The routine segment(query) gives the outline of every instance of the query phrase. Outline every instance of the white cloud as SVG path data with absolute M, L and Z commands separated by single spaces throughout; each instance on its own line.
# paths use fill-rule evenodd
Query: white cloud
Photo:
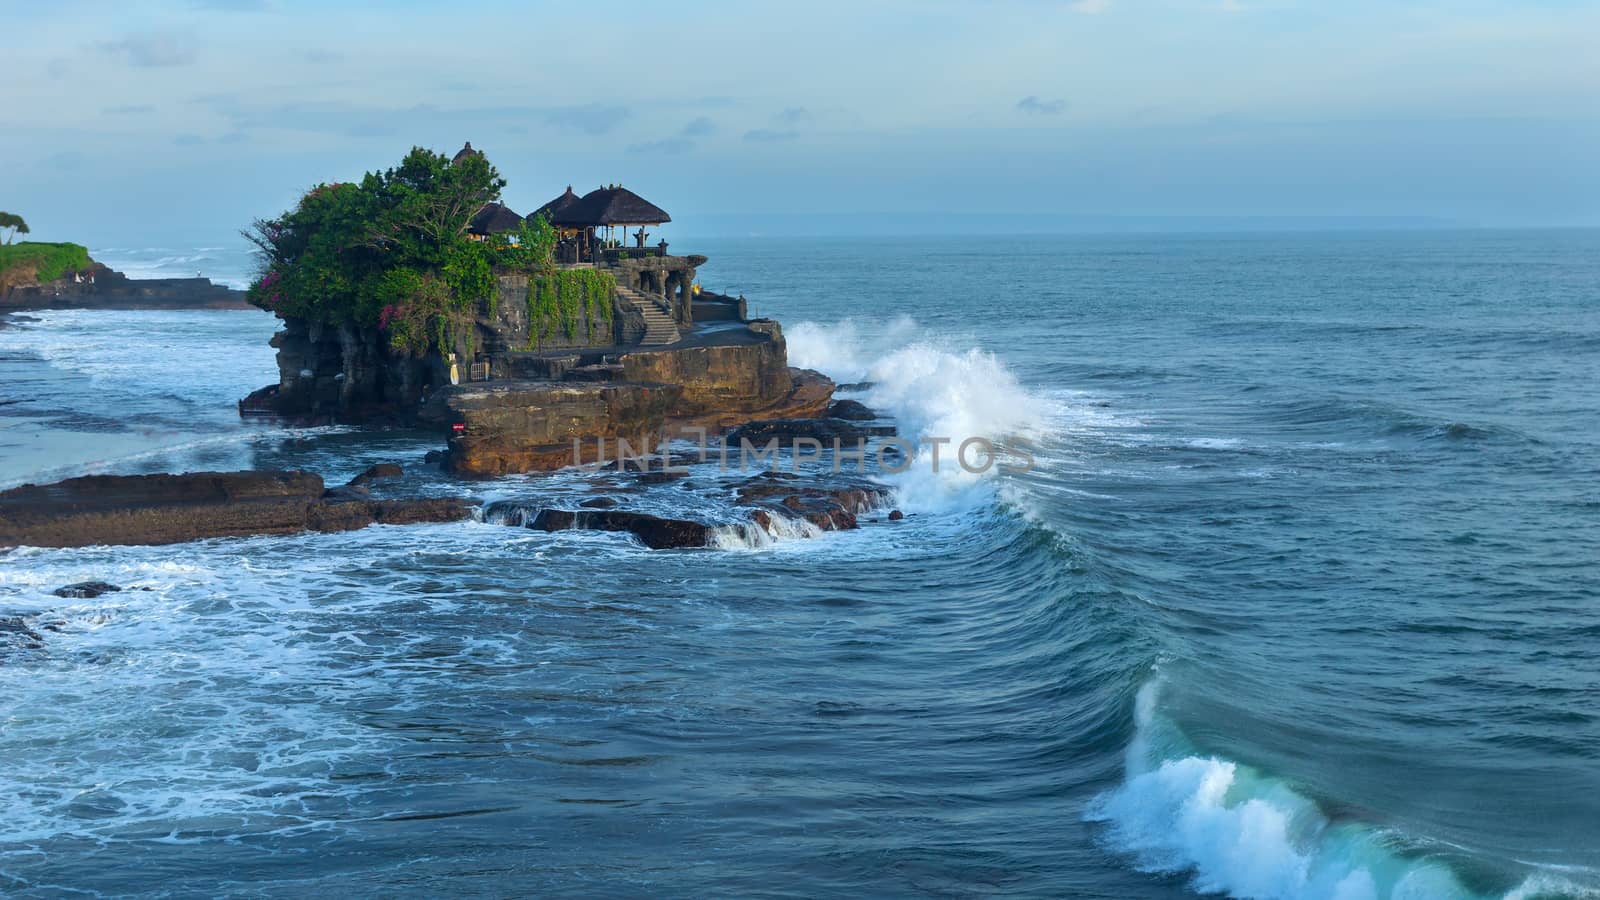
M 120 57 L 130 64 L 139 67 L 171 67 L 191 64 L 196 60 L 197 54 L 192 42 L 187 36 L 171 33 L 154 33 L 131 36 L 118 41 L 105 42 L 100 45 L 103 50 Z

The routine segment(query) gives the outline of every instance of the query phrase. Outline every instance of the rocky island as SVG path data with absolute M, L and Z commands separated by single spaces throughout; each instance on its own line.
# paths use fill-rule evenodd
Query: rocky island
M 487 521 L 546 530 L 573 528 L 628 532 L 651 548 L 710 546 L 729 532 L 758 544 L 765 536 L 855 528 L 860 515 L 887 505 L 888 491 L 864 478 L 766 472 L 714 490 L 733 490 L 746 517 L 730 524 L 676 519 L 620 508 L 641 484 L 682 478 L 664 439 L 683 435 L 757 437 L 766 444 L 794 437 L 855 447 L 895 431 L 855 401 L 834 401 L 835 384 L 818 372 L 791 367 L 778 322 L 749 317 L 745 300 L 701 290 L 696 276 L 707 256 L 669 254 L 667 242 L 647 243 L 647 231 L 671 220 L 665 211 L 616 184 L 579 196 L 570 189 L 525 217 L 498 200 L 505 181 L 470 143 L 452 158 L 416 147 L 398 167 L 349 183 L 320 184 L 278 218 L 258 220 L 250 233 L 265 264 L 247 294 L 250 303 L 277 316 L 277 380 L 239 401 L 239 414 L 310 425 L 338 423 L 430 429 L 440 434 L 442 448 L 429 456 L 453 476 L 474 479 L 603 462 L 610 493 L 573 509 L 539 499 L 502 501 L 476 514 Z M 329 490 L 307 473 L 246 472 L 85 479 L 0 493 L 0 545 L 156 542 L 289 529 L 325 530 L 460 518 L 465 507 L 453 498 L 373 498 L 365 483 Z
M 576 463 L 572 448 L 604 439 L 628 441 L 632 448 L 652 447 L 663 429 L 703 428 L 714 433 L 758 420 L 820 417 L 832 399 L 834 384 L 819 373 L 789 367 L 782 329 L 776 321 L 749 318 L 743 300 L 700 291 L 696 277 L 705 255 L 671 255 L 665 242 L 647 246 L 644 231 L 671 220 L 667 213 L 626 188 L 612 184 L 580 197 L 570 189 L 524 218 L 494 199 L 473 203 L 451 197 L 496 197 L 504 181 L 470 143 L 450 160 L 418 148 L 398 169 L 356 185 L 322 185 L 283 218 L 257 223 L 256 241 L 272 264 L 251 289 L 252 301 L 276 313 L 285 323 L 277 337 L 279 380 L 242 401 L 241 412 L 313 421 L 398 421 L 438 428 L 449 437 L 446 465 L 460 475 L 483 476 L 553 469 Z M 353 268 L 346 252 L 331 264 L 320 257 L 325 223 L 344 205 L 415 189 L 420 181 L 443 197 L 409 211 L 396 200 L 395 221 L 352 236 L 342 246 L 376 250 L 376 271 L 340 277 L 352 287 L 349 305 L 298 300 L 302 279 L 331 280 L 318 267 Z M 407 232 L 438 230 L 453 237 L 453 244 L 440 251 Z M 426 218 L 439 208 L 458 209 L 459 226 Z M 394 252 L 414 254 L 414 264 L 395 261 Z M 605 236 L 620 231 L 635 242 Z

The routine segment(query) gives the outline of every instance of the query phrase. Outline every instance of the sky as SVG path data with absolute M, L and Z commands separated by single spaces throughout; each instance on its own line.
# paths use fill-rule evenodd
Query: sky
M 308 187 L 394 165 L 414 144 L 452 153 L 470 139 L 508 178 L 507 204 L 524 213 L 562 192 L 621 182 L 671 212 L 665 235 L 986 232 L 1204 227 L 1205 223 L 1371 223 L 1525 227 L 1600 224 L 1600 1 L 1366 0 L 855 0 L 851 2 L 355 2 L 287 0 L 0 0 L 0 52 L 9 75 L 0 90 L 0 207 L 24 215 L 38 240 L 75 240 L 93 245 L 229 241 L 254 218 L 282 212 Z

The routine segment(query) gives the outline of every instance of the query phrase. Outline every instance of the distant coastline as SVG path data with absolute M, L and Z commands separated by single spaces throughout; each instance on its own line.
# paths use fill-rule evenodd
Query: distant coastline
M 0 260 L 0 311 L 39 309 L 96 309 L 121 310 L 250 309 L 243 292 L 201 276 L 164 278 L 133 278 L 91 258 L 83 246 L 69 243 L 52 244 L 24 243 L 3 248 L 8 252 Z

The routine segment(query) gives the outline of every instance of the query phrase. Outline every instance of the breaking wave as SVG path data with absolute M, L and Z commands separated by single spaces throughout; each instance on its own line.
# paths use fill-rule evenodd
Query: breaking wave
M 902 316 L 870 331 L 852 319 L 833 324 L 801 322 L 787 334 L 791 364 L 816 369 L 839 381 L 864 383 L 860 397 L 867 405 L 892 418 L 905 439 L 920 446 L 906 471 L 887 475 L 906 511 L 930 512 L 992 504 L 997 480 L 1006 466 L 1027 466 L 1033 443 L 1045 434 L 1057 404 L 1024 388 L 1010 369 L 995 354 L 976 348 L 957 349 L 940 340 L 929 340 L 913 320 Z M 971 445 L 963 458 L 970 464 L 964 467 L 956 456 L 969 438 L 990 442 L 997 452 L 987 455 L 981 442 Z M 923 441 L 940 440 L 937 450 Z
M 1188 876 L 1195 892 L 1261 900 L 1423 900 L 1429 898 L 1526 900 L 1547 896 L 1598 896 L 1554 873 L 1536 872 L 1507 893 L 1481 894 L 1467 888 L 1442 855 L 1447 848 L 1430 846 L 1416 837 L 1366 822 L 1333 819 L 1314 801 L 1279 779 L 1234 761 L 1190 752 L 1182 734 L 1157 711 L 1161 683 L 1158 677 L 1141 687 L 1135 703 L 1136 734 L 1126 751 L 1126 781 L 1093 804 L 1087 817 L 1106 825 L 1110 849 L 1133 856 L 1136 867 L 1150 873 Z

